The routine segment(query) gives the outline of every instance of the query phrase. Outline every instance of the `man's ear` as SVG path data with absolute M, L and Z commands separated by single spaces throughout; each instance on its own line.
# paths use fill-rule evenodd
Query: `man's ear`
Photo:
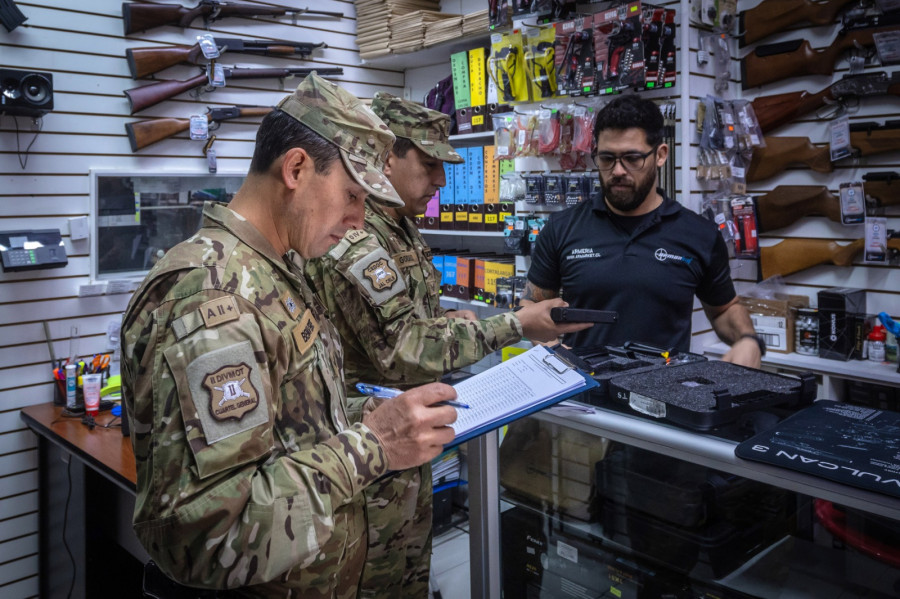
M 286 187 L 293 190 L 297 188 L 302 178 L 314 171 L 313 161 L 305 149 L 296 147 L 290 149 L 283 155 L 280 167 L 280 172 L 282 180 Z
M 665 164 L 668 154 L 669 149 L 667 144 L 662 143 L 657 150 L 657 167 L 661 167 Z
M 390 177 L 391 175 L 392 167 L 396 166 L 397 158 L 393 151 L 389 151 L 383 169 L 382 169 L 385 176 Z

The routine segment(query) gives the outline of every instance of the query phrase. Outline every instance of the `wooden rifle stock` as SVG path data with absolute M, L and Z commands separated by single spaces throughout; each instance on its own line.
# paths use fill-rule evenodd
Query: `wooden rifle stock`
M 885 179 L 871 179 L 867 178 L 864 183 L 864 191 L 866 196 L 873 199 L 872 204 L 877 207 L 892 206 L 900 205 L 900 179 L 894 177 Z M 873 174 L 868 174 L 864 177 L 869 177 Z
M 190 119 L 164 118 L 159 118 L 129 123 L 125 125 L 127 135 L 133 152 L 157 142 L 188 130 L 190 126 Z M 215 123 L 240 117 L 264 116 L 274 109 L 271 107 L 235 107 L 223 109 L 215 109 L 209 112 L 206 116 L 208 122 Z
M 179 94 L 200 86 L 208 82 L 207 74 L 203 73 L 190 79 L 182 81 L 174 80 L 162 81 L 148 85 L 127 90 L 124 92 L 130 102 L 131 114 L 152 106 Z
M 746 181 L 751 182 L 763 180 L 782 172 L 791 164 L 800 163 L 804 164 L 816 172 L 829 173 L 833 171 L 833 166 L 830 159 L 830 152 L 828 146 L 813 146 L 807 137 L 765 137 L 765 147 L 755 148 L 752 154 L 751 162 L 746 174 Z
M 851 130 L 851 145 L 859 156 L 866 156 L 893 151 L 900 150 L 900 127 L 885 128 L 884 126 L 863 131 L 859 130 L 855 131 Z
M 741 64 L 743 90 L 793 77 L 811 74 L 829 75 L 833 74 L 835 64 L 844 52 L 855 48 L 874 46 L 873 33 L 895 30 L 897 25 L 882 27 L 875 27 L 848 32 L 844 35 L 839 35 L 829 46 L 822 48 L 813 48 L 807 40 L 797 40 L 776 45 L 773 49 L 778 53 L 768 53 L 759 47 L 742 59 Z M 777 50 L 784 47 L 783 51 Z
M 126 49 L 126 57 L 131 74 L 134 79 L 146 77 L 164 69 L 182 63 L 197 63 L 203 54 L 199 44 L 192 46 L 154 47 Z
M 815 25 L 824 25 L 834 22 L 839 11 L 848 4 L 856 2 L 856 0 L 826 0 L 822 2 L 814 2 L 810 0 L 764 0 L 760 4 L 739 14 L 739 43 L 741 47 L 783 30 L 794 24 L 802 22 L 809 22 Z
M 826 99 L 833 102 L 834 98 L 831 93 L 830 86 L 816 93 L 811 93 L 806 91 L 798 92 L 791 92 L 767 96 L 761 96 L 754 99 L 751 103 L 757 118 L 761 131 L 766 133 L 811 112 L 820 108 L 826 104 Z
M 808 216 L 824 216 L 835 222 L 841 223 L 840 199 L 830 192 L 826 186 L 797 186 L 781 185 L 766 194 L 755 199 L 759 218 L 758 231 L 762 233 L 787 227 L 801 218 Z
M 856 240 L 846 245 L 841 245 L 832 240 L 800 238 L 784 240 L 772 246 L 760 247 L 760 261 L 761 275 L 764 280 L 776 275 L 786 276 L 818 265 L 829 264 L 840 266 L 850 266 L 855 258 L 864 247 L 865 239 Z M 888 239 L 888 249 L 900 250 L 900 239 Z
M 123 13 L 124 31 L 126 35 L 166 25 L 174 25 L 184 28 L 189 27 L 194 20 L 201 16 L 207 18 L 213 15 L 215 19 L 237 16 L 282 16 L 294 10 L 288 8 L 255 4 L 225 3 L 202 1 L 196 8 L 189 9 L 179 5 L 170 5 L 129 2 L 122 5 Z
M 131 114 L 152 106 L 176 95 L 200 86 L 208 82 L 208 76 L 204 73 L 190 79 L 182 81 L 172 80 L 162 81 L 124 91 L 131 105 Z M 343 68 L 225 68 L 225 80 L 237 79 L 278 78 L 293 76 L 305 76 L 314 71 L 323 76 L 343 74 Z
M 827 103 L 838 103 L 847 98 L 856 98 L 879 95 L 887 95 L 900 96 L 900 73 L 896 72 L 889 75 L 883 72 L 858 75 L 848 75 L 818 92 L 812 93 L 804 91 L 757 97 L 751 103 L 754 109 L 761 131 L 765 133 L 822 107 Z

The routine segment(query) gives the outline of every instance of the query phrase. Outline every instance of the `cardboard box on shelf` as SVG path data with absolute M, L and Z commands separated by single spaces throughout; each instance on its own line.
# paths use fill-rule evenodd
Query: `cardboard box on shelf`
M 748 309 L 757 334 L 762 335 L 767 345 L 767 351 L 782 353 L 790 353 L 794 351 L 794 327 L 795 309 L 809 307 L 809 297 L 801 295 L 788 295 L 777 298 L 768 299 L 740 296 L 740 302 Z

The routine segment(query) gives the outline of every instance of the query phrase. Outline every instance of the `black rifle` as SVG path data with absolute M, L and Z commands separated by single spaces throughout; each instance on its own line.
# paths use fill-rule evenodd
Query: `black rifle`
M 900 30 L 900 14 L 890 14 L 845 19 L 844 26 L 828 46 L 821 48 L 812 48 L 807 40 L 800 39 L 757 47 L 741 61 L 742 85 L 744 89 L 807 74 L 829 75 L 833 73 L 835 64 L 843 53 L 866 48 L 866 58 L 874 53 L 874 34 Z
M 126 58 L 133 78 L 137 79 L 148 76 L 171 66 L 182 63 L 199 64 L 203 54 L 199 43 L 192 46 L 153 47 L 126 49 Z M 298 53 L 302 59 L 307 59 L 314 49 L 327 47 L 326 43 L 309 43 L 282 41 L 243 40 L 236 38 L 213 38 L 220 52 L 224 51 L 272 56 L 290 56 Z
M 23 13 L 18 8 L 13 0 L 0 0 L 0 21 L 9 33 L 10 32 L 27 20 Z
M 167 25 L 174 25 L 186 28 L 198 17 L 203 17 L 207 29 L 210 22 L 228 17 L 278 16 L 308 14 L 343 18 L 343 13 L 337 12 L 311 10 L 307 8 L 299 9 L 277 6 L 241 3 L 221 2 L 217 0 L 203 0 L 194 8 L 187 8 L 179 5 L 167 4 L 123 3 L 122 7 L 125 35 Z
M 131 148 L 133 152 L 167 138 L 188 130 L 190 126 L 190 119 L 164 118 L 159 118 L 129 123 L 125 125 Z M 206 115 L 210 131 L 215 130 L 224 121 L 242 117 L 263 116 L 272 111 L 274 107 L 252 106 L 232 106 L 234 107 L 213 108 L 209 109 Z
M 176 95 L 207 84 L 209 80 L 204 68 L 204 73 L 185 81 L 168 80 L 123 91 L 131 103 L 131 114 L 152 106 Z M 343 69 L 339 67 L 335 68 L 301 68 L 297 67 L 277 68 L 234 68 L 224 67 L 225 79 L 283 78 L 293 76 L 305 77 L 314 71 L 321 76 L 343 75 Z

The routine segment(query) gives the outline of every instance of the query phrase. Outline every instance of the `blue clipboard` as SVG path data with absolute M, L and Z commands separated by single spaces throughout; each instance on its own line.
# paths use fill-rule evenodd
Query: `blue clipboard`
M 574 396 L 598 386 L 598 382 L 589 374 L 578 368 L 550 348 L 544 348 L 568 370 L 572 370 L 578 373 L 585 381 L 585 385 L 539 401 L 520 410 L 497 419 L 489 421 L 458 436 L 451 443 L 445 444 L 444 449 L 450 449 L 479 436 L 522 418 L 552 406 Z

